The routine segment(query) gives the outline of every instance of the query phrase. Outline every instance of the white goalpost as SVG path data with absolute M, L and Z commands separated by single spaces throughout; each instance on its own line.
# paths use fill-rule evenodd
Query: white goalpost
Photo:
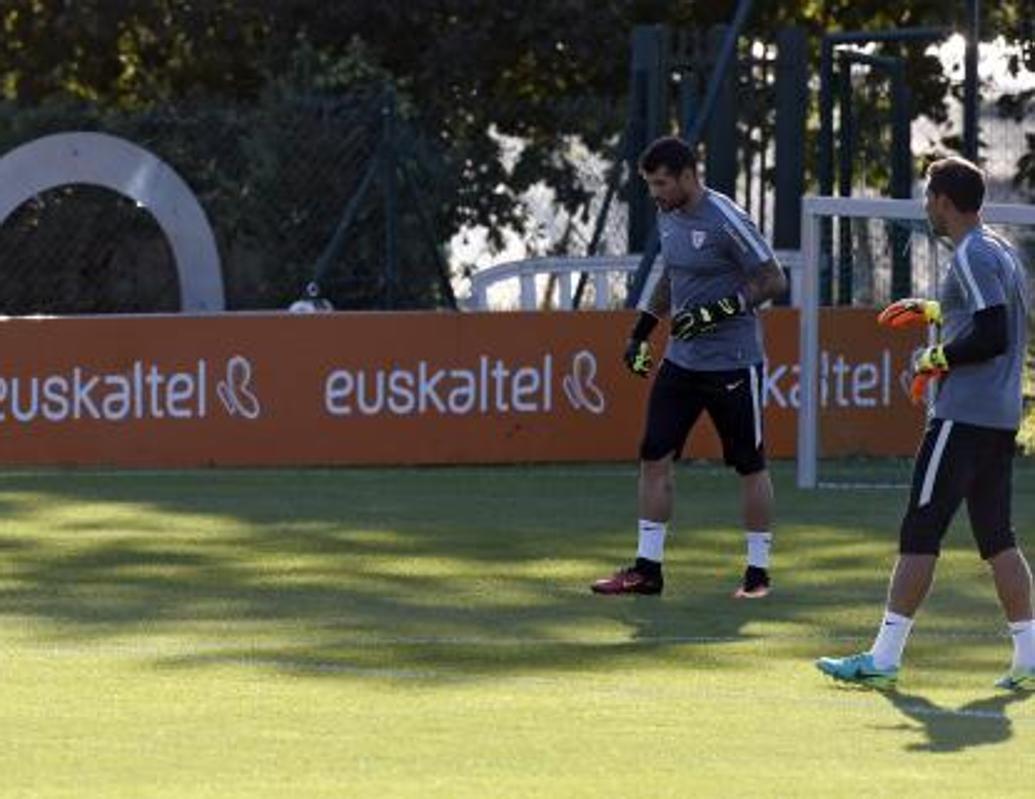
M 836 258 L 849 263 L 863 284 L 862 298 L 846 297 L 847 303 L 878 306 L 890 301 L 891 259 L 907 259 L 911 277 L 911 294 L 935 298 L 939 279 L 951 256 L 951 249 L 929 231 L 921 200 L 878 199 L 807 196 L 802 202 L 800 340 L 799 344 L 800 392 L 797 450 L 797 486 L 812 489 L 821 484 L 817 470 L 822 455 L 820 431 L 820 339 L 821 267 L 826 262 L 832 281 L 837 273 L 834 250 L 840 245 Z M 1035 265 L 1032 255 L 1035 244 L 1035 206 L 1015 204 L 986 204 L 982 210 L 982 220 L 1018 244 L 1029 268 Z M 830 231 L 838 225 L 837 243 L 832 233 L 824 243 L 824 221 Z

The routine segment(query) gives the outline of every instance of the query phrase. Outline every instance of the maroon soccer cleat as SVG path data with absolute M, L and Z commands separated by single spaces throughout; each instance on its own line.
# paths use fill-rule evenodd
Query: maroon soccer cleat
M 598 580 L 591 585 L 591 590 L 595 593 L 609 595 L 626 594 L 657 595 L 662 593 L 664 582 L 660 571 L 655 574 L 638 570 L 634 567 L 618 570 L 610 577 Z
M 757 599 L 766 597 L 770 591 L 770 579 L 767 570 L 749 565 L 745 571 L 742 583 L 733 594 L 733 598 L 744 599 Z

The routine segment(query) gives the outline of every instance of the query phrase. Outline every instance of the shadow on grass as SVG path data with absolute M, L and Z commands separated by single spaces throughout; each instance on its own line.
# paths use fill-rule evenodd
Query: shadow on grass
M 756 625 L 866 635 L 883 593 L 900 501 L 875 503 L 872 495 L 796 493 L 791 487 L 792 466 L 777 467 L 784 563 L 773 597 L 763 602 L 734 602 L 728 598 L 743 561 L 743 539 L 735 524 L 738 482 L 719 470 L 682 472 L 676 534 L 670 546 L 664 599 L 590 596 L 587 583 L 628 560 L 635 543 L 632 496 L 635 477 L 632 467 L 202 472 L 111 475 L 72 472 L 0 477 L 5 518 L 0 527 L 0 615 L 35 619 L 34 636 L 90 645 L 125 636 L 177 638 L 158 664 L 176 668 L 236 662 L 292 674 L 429 678 L 595 668 L 669 657 L 690 668 L 721 667 L 723 655 L 710 646 L 699 658 L 694 644 L 724 644 L 766 635 Z M 965 622 L 982 609 L 960 585 L 939 587 L 942 603 Z M 861 631 L 845 618 L 860 608 L 873 609 Z
M 952 753 L 975 747 L 1003 743 L 1013 736 L 1013 722 L 1005 711 L 1009 706 L 1025 702 L 1031 695 L 1025 692 L 999 693 L 990 697 L 969 702 L 958 708 L 943 707 L 918 694 L 910 694 L 899 691 L 879 692 L 901 713 L 917 725 L 904 724 L 894 728 L 916 731 L 925 738 L 905 745 L 906 751 L 932 753 Z

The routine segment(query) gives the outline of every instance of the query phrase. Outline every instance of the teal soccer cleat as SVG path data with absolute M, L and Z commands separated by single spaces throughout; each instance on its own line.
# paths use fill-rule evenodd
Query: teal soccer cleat
M 833 658 L 825 657 L 817 659 L 816 666 L 820 671 L 838 681 L 856 684 L 881 689 L 893 688 L 898 678 L 898 668 L 879 669 L 875 665 L 871 654 L 863 653 L 842 658 Z
M 1013 669 L 995 682 L 995 687 L 1013 691 L 1035 691 L 1035 669 Z

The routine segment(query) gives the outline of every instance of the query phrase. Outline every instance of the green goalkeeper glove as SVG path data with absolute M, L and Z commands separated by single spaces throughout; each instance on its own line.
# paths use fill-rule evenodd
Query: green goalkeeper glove
M 703 305 L 685 308 L 673 315 L 671 323 L 671 333 L 673 338 L 683 341 L 688 341 L 700 335 L 714 331 L 720 322 L 747 312 L 747 304 L 742 295 L 737 293 Z
M 913 377 L 910 394 L 914 404 L 919 404 L 923 399 L 928 383 L 933 380 L 937 380 L 950 369 L 944 352 L 944 348 L 941 344 L 922 348 L 915 353 L 912 367 Z
M 623 359 L 628 369 L 637 376 L 645 378 L 649 375 L 652 367 L 652 356 L 649 343 L 643 340 L 630 339 L 626 348 Z
M 943 372 L 948 371 L 949 367 L 945 354 L 943 345 L 939 345 L 931 346 L 922 348 L 916 352 L 913 363 L 913 370 L 914 374 L 920 374 L 934 372 Z

